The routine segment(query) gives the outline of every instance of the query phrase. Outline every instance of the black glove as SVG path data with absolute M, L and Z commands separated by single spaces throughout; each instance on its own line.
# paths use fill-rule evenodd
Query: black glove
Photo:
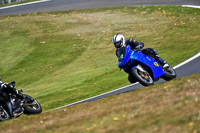
M 130 43 L 136 44 L 138 42 L 134 39 L 132 38 L 128 41 L 130 41 Z
M 136 47 L 138 43 L 135 39 L 131 38 L 132 39 L 127 40 L 127 45 L 129 45 L 133 48 L 135 48 Z

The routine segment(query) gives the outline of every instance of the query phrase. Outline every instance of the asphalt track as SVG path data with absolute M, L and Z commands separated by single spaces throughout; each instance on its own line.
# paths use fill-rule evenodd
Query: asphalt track
M 85 9 L 92 8 L 114 7 L 125 6 L 140 6 L 161 5 L 182 5 L 191 7 L 198 8 L 200 7 L 200 0 L 40 0 L 42 1 L 28 3 L 24 4 L 11 6 L 2 8 L 0 8 L 0 16 L 31 13 L 40 12 L 60 11 L 67 10 Z M 200 51 L 199 53 L 191 58 L 180 64 L 174 67 L 176 71 L 177 75 L 177 78 L 198 73 L 200 73 Z M 144 87 L 138 83 L 135 83 L 106 93 L 86 99 L 71 104 L 56 108 L 54 110 L 86 102 L 90 102 L 96 100 L 107 97 L 111 95 L 119 95 L 119 94 L 135 90 Z M 166 82 L 163 79 L 156 83 Z M 192 5 L 194 6 L 189 6 Z
M 200 0 L 41 0 L 38 2 L 32 2 L 32 4 L 24 4 L 16 6 L 9 8 L 0 8 L 0 16 L 19 14 L 42 12 L 59 11 L 68 10 L 84 9 L 93 8 L 97 8 L 110 7 L 129 6 L 140 6 L 159 5 L 196 5 L 196 6 L 200 5 Z

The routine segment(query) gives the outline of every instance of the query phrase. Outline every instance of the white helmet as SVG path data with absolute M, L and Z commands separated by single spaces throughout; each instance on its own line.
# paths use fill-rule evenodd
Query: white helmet
M 123 35 L 121 34 L 118 34 L 114 35 L 114 36 L 112 40 L 113 43 L 116 48 L 121 48 L 125 43 L 125 39 Z

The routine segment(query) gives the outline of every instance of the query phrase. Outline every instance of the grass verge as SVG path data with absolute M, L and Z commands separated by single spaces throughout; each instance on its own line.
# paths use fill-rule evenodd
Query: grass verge
M 148 87 L 142 88 L 138 90 L 118 95 L 113 96 L 92 102 L 88 103 L 85 103 L 42 114 L 34 116 L 24 116 L 20 118 L 1 123 L 0 128 L 0 132 L 9 133 L 9 132 L 30 133 L 59 133 L 63 132 L 72 133 L 116 133 L 147 133 L 156 133 L 154 132 L 164 133 L 168 132 L 173 133 L 196 133 L 200 132 L 199 122 L 200 124 L 200 115 L 199 110 L 200 106 L 199 101 L 200 97 L 199 88 L 200 74 L 197 74 L 185 77 L 168 82 Z

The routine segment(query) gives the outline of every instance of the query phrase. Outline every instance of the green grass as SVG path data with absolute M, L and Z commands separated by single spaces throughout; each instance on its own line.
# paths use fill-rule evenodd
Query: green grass
M 42 105 L 44 111 L 106 92 L 129 84 L 127 78 L 127 74 L 119 70 L 117 66 L 117 59 L 115 55 L 115 49 L 111 41 L 114 34 L 119 33 L 124 34 L 126 38 L 132 37 L 145 43 L 145 47 L 151 47 L 156 49 L 161 57 L 174 66 L 194 55 L 200 51 L 199 42 L 200 44 L 200 10 L 189 8 L 183 8 L 179 6 L 151 6 L 147 7 L 125 7 L 81 10 L 32 14 L 7 16 L 0 17 L 0 60 L 0 73 L 3 81 L 9 82 L 15 79 L 17 88 L 23 87 L 26 93 L 36 98 Z

